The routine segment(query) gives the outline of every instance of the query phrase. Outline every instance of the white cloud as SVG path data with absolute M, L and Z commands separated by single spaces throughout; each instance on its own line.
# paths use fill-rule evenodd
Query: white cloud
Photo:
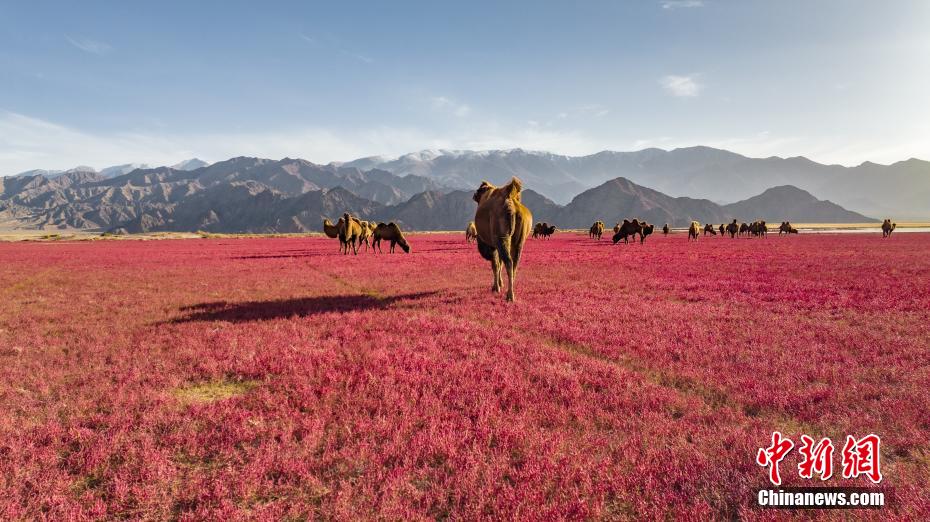
M 112 49 L 112 47 L 106 43 L 86 38 L 78 38 L 65 35 L 66 40 L 72 45 L 78 49 L 85 52 L 98 55 L 103 55 L 109 53 Z
M 543 150 L 566 155 L 585 155 L 604 150 L 637 150 L 648 147 L 671 148 L 704 145 L 726 149 L 753 157 L 804 155 L 817 162 L 855 165 L 865 160 L 888 163 L 913 157 L 930 158 L 930 127 L 891 136 L 881 142 L 863 138 L 831 136 L 783 136 L 765 130 L 741 136 L 659 137 L 634 140 L 592 135 L 578 129 L 557 129 L 528 122 L 512 125 L 491 121 L 455 120 L 462 124 L 457 128 L 443 132 L 409 127 L 375 127 L 337 130 L 314 127 L 284 128 L 260 132 L 191 133 L 143 132 L 93 133 L 16 113 L 0 111 L 0 176 L 38 168 L 65 169 L 80 165 L 90 165 L 99 169 L 111 165 L 139 162 L 154 165 L 170 165 L 194 156 L 213 162 L 241 155 L 271 158 L 299 157 L 319 163 L 348 160 L 373 155 L 397 156 L 422 149 L 511 149 Z
M 669 10 L 681 8 L 692 8 L 703 7 L 704 5 L 703 0 L 663 0 L 661 3 L 662 8 Z
M 696 79 L 695 75 L 684 76 L 674 75 L 669 75 L 660 79 L 659 84 L 670 94 L 677 97 L 694 97 L 698 96 L 703 87 Z
M 471 109 L 467 104 L 461 103 L 444 96 L 439 96 L 431 98 L 431 102 L 433 109 L 445 112 L 448 112 L 458 117 L 463 117 L 467 116 L 471 113 Z

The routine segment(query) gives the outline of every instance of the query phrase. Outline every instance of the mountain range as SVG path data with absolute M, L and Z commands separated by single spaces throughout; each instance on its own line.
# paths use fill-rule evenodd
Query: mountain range
M 397 221 L 410 230 L 459 230 L 474 217 L 475 204 L 471 197 L 477 182 L 460 190 L 455 188 L 471 179 L 460 173 L 457 178 L 428 169 L 411 171 L 394 163 L 370 159 L 338 164 L 318 165 L 302 159 L 270 159 L 239 157 L 211 164 L 194 159 L 171 167 L 144 168 L 133 165 L 114 166 L 99 172 L 84 166 L 61 172 L 32 171 L 0 179 L 0 226 L 18 228 L 73 228 L 135 232 L 161 231 L 264 232 L 292 232 L 319 231 L 323 218 L 335 218 L 347 211 L 364 219 Z M 597 220 L 611 221 L 633 216 L 656 223 L 682 227 L 692 220 L 719 223 L 732 219 L 809 222 L 865 222 L 873 219 L 819 199 L 795 186 L 777 186 L 745 200 L 727 205 L 685 196 L 673 197 L 623 177 L 612 178 L 581 192 L 564 205 L 555 202 L 530 180 L 538 179 L 544 166 L 553 156 L 544 153 L 528 164 L 510 163 L 516 171 L 505 174 L 522 176 L 527 187 L 522 197 L 537 221 L 546 221 L 563 228 L 582 228 Z M 438 153 L 423 153 L 394 160 L 405 164 L 439 159 Z M 483 177 L 479 171 L 467 175 L 479 178 L 505 175 L 500 169 Z M 539 183 L 553 191 L 554 183 Z M 521 157 L 529 153 L 509 151 Z
M 516 174 L 530 187 L 560 204 L 566 204 L 580 192 L 619 177 L 673 196 L 704 198 L 720 203 L 730 203 L 754 196 L 773 186 L 792 185 L 848 208 L 853 208 L 868 215 L 894 217 L 900 220 L 930 220 L 930 162 L 914 159 L 883 165 L 869 162 L 853 167 L 820 164 L 803 157 L 752 158 L 721 149 L 699 146 L 669 150 L 650 148 L 633 152 L 603 151 L 592 155 L 575 157 L 520 149 L 481 151 L 428 150 L 395 158 L 369 157 L 342 164 L 365 169 L 378 168 L 400 175 L 412 174 L 431 178 L 448 187 L 466 189 L 474 187 L 483 179 L 500 184 Z

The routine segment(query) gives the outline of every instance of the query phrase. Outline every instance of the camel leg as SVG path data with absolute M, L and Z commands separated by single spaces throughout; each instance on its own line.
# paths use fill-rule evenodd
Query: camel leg
M 514 264 L 510 249 L 510 236 L 499 236 L 497 239 L 497 247 L 498 255 L 507 271 L 508 279 L 508 284 L 507 301 L 514 301 Z
M 492 270 L 493 280 L 492 288 L 491 289 L 492 293 L 497 293 L 501 291 L 502 284 L 501 271 L 502 264 L 496 250 L 492 252 L 490 261 Z

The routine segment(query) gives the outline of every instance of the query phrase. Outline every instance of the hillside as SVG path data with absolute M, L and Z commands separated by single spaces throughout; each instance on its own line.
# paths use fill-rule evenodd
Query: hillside
M 249 232 L 303 232 L 320 230 L 323 217 L 335 219 L 346 210 L 364 219 L 398 222 L 412 230 L 460 230 L 473 218 L 476 204 L 472 199 L 473 190 L 446 190 L 436 180 L 410 173 L 401 176 L 378 168 L 368 170 L 346 165 L 317 165 L 302 159 L 270 159 L 239 157 L 189 170 L 164 167 L 137 170 L 108 178 L 86 166 L 53 175 L 41 172 L 0 179 L 0 225 L 16 228 L 75 228 L 133 232 L 176 231 Z M 691 220 L 719 223 L 735 218 L 747 221 L 762 218 L 775 222 L 785 219 L 809 222 L 863 222 L 871 219 L 828 201 L 820 201 L 806 191 L 790 186 L 776 187 L 744 201 L 722 206 L 704 198 L 674 197 L 619 176 L 578 194 L 565 206 L 557 204 L 528 183 L 522 197 L 537 221 L 545 221 L 563 228 L 584 228 L 597 219 L 610 223 L 635 216 L 653 223 L 686 226 Z
M 792 185 L 849 208 L 854 208 L 867 215 L 896 216 L 900 219 L 930 219 L 930 162 L 915 159 L 884 165 L 867 162 L 855 167 L 821 164 L 802 157 L 751 158 L 725 150 L 699 146 L 668 150 L 650 148 L 632 152 L 603 151 L 592 155 L 575 157 L 520 149 L 480 151 L 427 151 L 409 154 L 393 159 L 380 157 L 362 158 L 342 165 L 384 169 L 398 175 L 413 174 L 429 178 L 450 187 L 470 189 L 486 178 L 493 183 L 505 183 L 512 175 L 520 176 L 526 184 L 557 203 L 568 204 L 575 195 L 619 176 L 669 195 L 732 202 L 752 197 L 773 186 Z

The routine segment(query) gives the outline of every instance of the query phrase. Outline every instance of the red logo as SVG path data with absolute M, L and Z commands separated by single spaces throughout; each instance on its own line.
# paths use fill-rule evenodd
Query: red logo
M 767 448 L 760 448 L 757 454 L 756 461 L 757 464 L 764 467 L 770 467 L 770 481 L 776 486 L 781 484 L 781 479 L 779 471 L 779 464 L 795 445 L 792 440 L 783 438 L 780 432 L 775 431 L 772 435 L 772 444 Z
M 852 479 L 864 475 L 877 485 L 883 479 L 880 469 L 880 437 L 874 434 L 870 434 L 857 440 L 854 436 L 848 435 L 842 450 L 842 476 L 846 479 Z M 804 479 L 812 479 L 816 472 L 822 482 L 832 477 L 834 446 L 830 438 L 822 438 L 815 446 L 813 437 L 803 434 L 801 438 L 801 445 L 798 449 L 801 459 L 797 467 L 799 476 Z M 782 481 L 779 466 L 782 460 L 791 452 L 795 445 L 791 439 L 786 438 L 776 430 L 772 435 L 771 445 L 758 450 L 756 460 L 757 465 L 769 468 L 769 479 L 773 485 L 780 486 Z
M 802 446 L 798 449 L 804 459 L 798 464 L 799 476 L 810 480 L 815 472 L 820 475 L 820 480 L 828 480 L 832 475 L 832 460 L 834 449 L 832 441 L 828 438 L 821 439 L 815 448 L 813 439 L 806 435 L 801 435 Z
M 848 436 L 842 451 L 843 465 L 843 478 L 855 478 L 864 474 L 874 483 L 878 483 L 883 479 L 880 469 L 880 436 L 870 434 L 858 440 L 852 436 Z

